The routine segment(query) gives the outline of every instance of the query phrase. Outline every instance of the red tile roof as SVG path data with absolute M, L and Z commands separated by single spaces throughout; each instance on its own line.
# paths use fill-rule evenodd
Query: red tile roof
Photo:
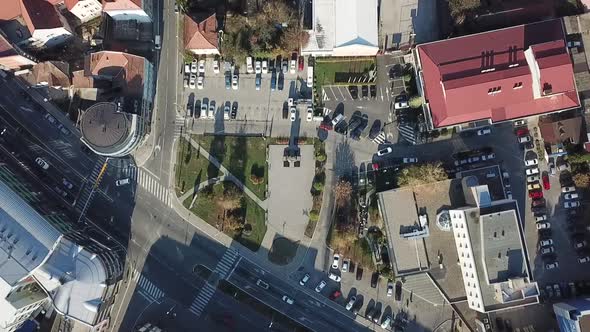
M 142 0 L 102 0 L 103 10 L 104 11 L 119 10 L 123 10 L 142 9 Z
M 15 70 L 19 69 L 23 66 L 32 65 L 35 63 L 21 55 L 16 51 L 11 43 L 0 33 L 0 67 L 4 67 Z
M 23 7 L 22 15 L 31 33 L 38 29 L 50 29 L 64 26 L 60 19 L 56 9 L 52 4 L 46 1 L 32 0 L 21 0 Z
M 185 14 L 184 17 L 184 39 L 185 49 L 189 50 L 196 49 L 218 49 L 218 39 L 217 22 L 215 14 L 213 14 L 202 20 L 192 18 Z
M 530 24 L 419 45 L 417 49 L 422 69 L 425 98 L 429 104 L 434 127 L 441 127 L 490 118 L 495 122 L 576 107 L 580 105 L 576 89 L 571 61 L 565 45 L 565 36 L 560 19 Z M 533 85 L 533 76 L 540 78 Z M 539 75 L 531 75 L 531 68 L 535 72 Z M 495 88 L 498 93 L 491 93 Z
M 86 59 L 87 63 L 85 72 L 85 76 L 106 77 L 112 80 L 116 86 L 123 88 L 125 94 L 129 96 L 141 96 L 143 92 L 145 59 L 143 57 L 121 52 L 101 51 L 102 52 L 93 53 Z
M 2 3 L 2 8 L 0 11 L 0 20 L 11 20 L 21 15 L 21 0 L 3 0 Z
M 71 11 L 74 7 L 80 0 L 65 0 L 65 4 L 67 9 Z

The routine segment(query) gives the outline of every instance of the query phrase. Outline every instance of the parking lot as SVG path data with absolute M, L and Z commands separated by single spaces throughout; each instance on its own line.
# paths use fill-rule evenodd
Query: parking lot
M 299 131 L 299 136 L 314 136 L 317 123 L 306 120 L 304 112 L 309 104 L 306 99 L 301 98 L 307 89 L 305 79 L 305 70 L 293 73 L 277 74 L 277 82 L 284 74 L 284 82 L 283 89 L 279 89 L 280 83 L 275 84 L 274 92 L 271 88 L 272 67 L 266 73 L 258 74 L 261 82 L 257 88 L 257 73 L 248 74 L 244 68 L 232 68 L 221 63 L 219 73 L 215 73 L 213 69 L 213 59 L 206 59 L 205 64 L 205 69 L 202 89 L 197 88 L 184 87 L 183 104 L 176 106 L 187 110 L 191 105 L 195 105 L 194 120 L 189 121 L 189 128 L 192 132 L 200 134 L 216 132 L 215 123 L 212 119 L 200 119 L 199 112 L 201 103 L 205 100 L 209 106 L 214 100 L 217 112 L 223 111 L 224 106 L 227 102 L 237 106 L 236 119 L 225 119 L 223 132 L 229 134 L 235 133 L 258 134 L 263 134 L 275 136 L 289 136 L 291 132 L 291 122 L 289 117 L 285 118 L 284 110 L 287 106 L 287 98 L 293 98 L 298 106 L 299 114 L 303 114 Z M 227 71 L 238 76 L 237 90 L 232 84 L 226 85 L 226 75 Z

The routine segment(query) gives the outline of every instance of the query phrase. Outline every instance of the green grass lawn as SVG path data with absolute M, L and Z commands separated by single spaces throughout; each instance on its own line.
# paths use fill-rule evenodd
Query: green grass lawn
M 213 156 L 217 158 L 227 169 L 261 199 L 265 199 L 265 195 L 268 173 L 268 169 L 266 161 L 266 149 L 267 143 L 263 138 L 257 137 L 221 136 L 206 136 L 196 135 L 192 137 Z M 259 184 L 252 183 L 251 174 L 253 169 L 258 172 L 262 180 Z
M 192 146 L 188 141 L 181 137 L 179 143 L 175 184 L 177 196 L 180 196 L 197 184 L 207 180 L 207 179 L 216 177 L 221 174 L 214 165 L 210 163 L 208 159 L 202 156 L 197 149 Z
M 257 203 L 244 194 L 242 194 L 241 205 L 237 213 L 241 218 L 245 218 L 246 222 L 252 225 L 252 233 L 247 236 L 240 232 L 230 231 L 224 231 L 227 235 L 253 251 L 257 251 L 260 246 L 266 232 L 265 217 L 265 212 Z M 213 186 L 213 194 L 210 196 L 197 194 L 197 198 L 191 210 L 195 214 L 211 225 L 219 229 L 218 225 L 221 224 L 220 219 L 222 216 L 223 210 L 215 203 L 223 198 L 223 184 L 219 183 Z M 189 208 L 194 196 L 189 196 L 182 204 L 187 208 Z
M 315 61 L 314 73 L 315 77 L 315 87 L 317 92 L 321 95 L 323 85 L 329 85 L 337 83 L 336 80 L 336 73 L 361 73 L 369 70 L 370 67 L 375 65 L 375 60 L 368 58 L 353 60 L 355 59 L 345 60 L 336 60 L 332 58 L 325 59 L 320 59 Z

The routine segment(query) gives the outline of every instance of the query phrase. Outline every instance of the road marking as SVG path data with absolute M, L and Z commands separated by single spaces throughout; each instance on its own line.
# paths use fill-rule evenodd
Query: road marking
M 161 184 L 151 175 L 152 173 L 148 171 L 144 168 L 132 168 L 130 176 L 138 185 L 142 187 L 151 194 L 155 196 L 167 206 L 172 206 L 171 197 L 170 193 L 167 187 L 166 187 Z
M 139 289 L 138 293 L 148 300 L 155 301 L 164 296 L 165 293 L 161 290 L 146 277 L 142 275 L 140 275 L 137 285 Z

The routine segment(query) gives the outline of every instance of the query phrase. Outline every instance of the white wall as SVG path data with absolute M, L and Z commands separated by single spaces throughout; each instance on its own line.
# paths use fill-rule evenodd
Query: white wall
M 136 20 L 140 22 L 151 22 L 151 18 L 142 10 L 139 9 L 135 10 L 110 10 L 105 12 L 115 20 Z
M 191 49 L 190 51 L 195 54 L 198 55 L 219 55 L 220 53 L 218 49 Z
M 74 15 L 83 23 L 91 20 L 98 17 L 102 14 L 102 5 L 96 0 L 82 0 L 75 5 L 70 12 Z
M 54 46 L 59 45 L 67 41 L 72 35 L 68 30 L 63 27 L 58 28 L 50 29 L 39 29 L 35 30 L 32 36 L 29 40 L 29 42 L 33 48 L 49 48 Z

